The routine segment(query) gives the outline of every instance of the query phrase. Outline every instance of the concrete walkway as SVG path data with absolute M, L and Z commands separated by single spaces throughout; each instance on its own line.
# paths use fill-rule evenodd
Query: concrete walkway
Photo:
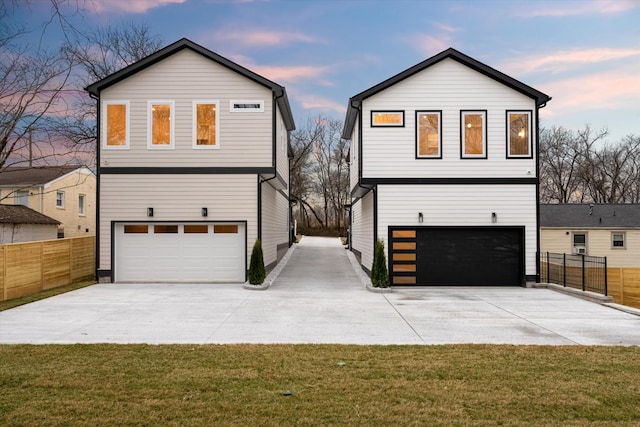
M 0 313 L 0 343 L 168 343 L 332 343 L 355 344 L 435 344 L 466 343 L 584 345 L 640 345 L 640 317 L 550 290 L 513 287 L 463 287 L 395 288 L 391 294 L 369 293 L 361 283 L 338 239 L 305 237 L 292 254 L 286 265 L 267 291 L 246 290 L 239 284 L 99 284 L 5 311 Z

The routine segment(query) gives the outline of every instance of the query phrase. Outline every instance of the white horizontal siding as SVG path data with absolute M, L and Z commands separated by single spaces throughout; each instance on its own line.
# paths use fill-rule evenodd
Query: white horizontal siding
M 272 165 L 272 94 L 270 90 L 200 55 L 188 50 L 183 50 L 148 68 L 104 90 L 101 94 L 101 101 L 119 100 L 130 102 L 130 150 L 117 150 L 101 149 L 101 165 L 113 167 L 140 166 L 166 167 L 187 166 L 214 167 L 255 167 Z M 169 150 L 147 149 L 148 100 L 175 101 L 175 149 Z M 218 100 L 220 111 L 220 149 L 192 149 L 193 100 Z M 247 99 L 264 100 L 264 112 L 254 113 L 230 113 L 229 103 L 230 99 Z
M 276 108 L 276 170 L 286 182 L 288 189 L 289 181 L 289 171 L 288 148 L 288 132 L 285 125 L 279 108 Z
M 535 101 L 451 59 L 446 59 L 402 81 L 363 101 L 363 177 L 535 177 L 536 164 L 534 159 L 506 159 L 506 110 L 532 110 L 532 133 L 535 138 Z M 487 110 L 487 159 L 460 159 L 460 110 Z M 442 110 L 442 159 L 415 159 L 416 142 L 415 115 L 416 110 Z M 405 110 L 405 127 L 371 128 L 371 110 Z
M 358 129 L 358 123 L 361 117 L 358 117 L 351 136 L 350 143 L 350 189 L 354 188 L 358 182 L 359 164 L 359 151 L 358 136 L 359 138 Z
M 532 185 L 470 185 L 466 186 L 450 185 L 378 185 L 378 239 L 385 241 L 385 248 L 388 248 L 388 226 L 525 226 L 526 275 L 535 275 L 537 258 L 536 219 L 536 187 Z M 492 223 L 491 215 L 494 211 L 497 216 L 497 223 Z M 423 212 L 423 223 L 418 222 L 418 212 Z
M 100 225 L 99 248 L 100 252 L 99 269 L 106 270 L 111 269 L 111 221 L 166 221 L 170 222 L 191 221 L 247 221 L 247 252 L 249 256 L 257 234 L 257 175 L 100 175 Z M 154 217 L 147 217 L 147 207 L 154 207 Z M 202 217 L 201 207 L 208 207 L 208 217 Z
M 371 272 L 373 261 L 373 217 L 374 219 L 373 203 L 374 197 L 373 192 L 369 192 L 368 194 L 353 205 L 352 212 L 352 230 L 351 243 L 353 248 L 361 253 L 361 264 Z
M 288 243 L 289 239 L 288 218 L 288 201 L 284 196 L 267 183 L 262 183 L 262 240 L 263 256 L 265 265 L 269 265 L 277 260 L 277 245 Z M 253 241 L 249 243 L 253 246 Z
M 640 230 L 636 229 L 622 229 L 618 230 L 608 229 L 596 229 L 564 228 L 560 229 L 556 228 L 541 228 L 541 252 L 562 253 L 572 254 L 573 248 L 573 232 L 587 233 L 587 255 L 603 257 L 607 256 L 607 263 L 608 267 L 619 267 L 636 268 L 640 267 Z M 625 233 L 625 248 L 612 248 L 611 232 L 621 233 Z

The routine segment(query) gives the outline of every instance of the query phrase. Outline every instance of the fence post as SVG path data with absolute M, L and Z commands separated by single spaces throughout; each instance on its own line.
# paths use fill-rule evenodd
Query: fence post
M 563 253 L 563 286 L 566 287 L 566 253 Z
M 546 255 L 547 270 L 546 281 L 548 283 L 550 283 L 550 259 L 549 252 L 547 252 Z
M 582 259 L 581 261 L 582 269 L 582 290 L 584 293 L 585 289 L 585 256 L 583 255 L 581 255 Z
M 605 255 L 604 260 L 604 284 L 605 296 L 608 296 L 608 275 L 607 262 L 607 258 Z

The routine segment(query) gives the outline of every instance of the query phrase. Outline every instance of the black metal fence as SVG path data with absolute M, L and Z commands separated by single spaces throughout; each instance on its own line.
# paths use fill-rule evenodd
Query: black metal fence
M 552 283 L 561 285 L 567 287 L 608 295 L 607 280 L 607 261 L 606 257 L 601 257 L 543 252 L 540 255 L 540 281 L 544 283 Z

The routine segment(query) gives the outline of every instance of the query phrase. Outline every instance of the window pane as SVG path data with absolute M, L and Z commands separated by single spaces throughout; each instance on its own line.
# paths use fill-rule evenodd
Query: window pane
M 207 234 L 209 229 L 208 225 L 204 224 L 199 224 L 195 225 L 184 225 L 184 233 L 187 234 Z
M 483 138 L 484 134 L 483 125 L 483 114 L 464 114 L 464 155 L 484 155 L 484 143 Z
M 237 234 L 238 232 L 238 226 L 236 225 L 214 225 L 214 233 L 221 234 Z
M 196 145 L 201 146 L 214 146 L 216 143 L 216 104 L 196 104 L 196 122 L 197 120 L 196 129 Z
M 432 156 L 439 157 L 439 114 L 435 113 L 420 113 L 418 116 L 418 136 L 419 140 L 418 153 L 419 156 Z
M 404 126 L 404 116 L 403 112 L 372 112 L 372 126 Z
M 85 195 L 81 195 L 83 194 L 79 195 L 79 215 L 84 215 L 85 213 Z
M 509 154 L 515 156 L 526 156 L 530 155 L 529 150 L 529 114 L 525 113 L 509 113 Z
M 64 207 L 64 193 L 60 192 L 57 192 L 56 195 L 56 206 L 59 207 Z
M 397 238 L 415 238 L 416 236 L 416 230 L 393 230 L 392 235 L 392 237 Z
M 573 238 L 574 242 L 574 246 L 584 246 L 586 242 L 586 235 L 584 234 L 574 234 Z
M 148 233 L 148 226 L 146 225 L 125 225 L 124 228 L 124 233 L 129 234 L 144 234 Z
M 177 234 L 178 232 L 178 225 L 155 225 L 154 228 L 154 234 Z
M 613 247 L 624 247 L 624 234 L 617 233 L 612 235 L 613 241 Z
M 126 104 L 106 104 L 107 114 L 107 129 L 106 142 L 107 146 L 126 146 Z
M 152 107 L 152 145 L 171 145 L 171 106 L 167 104 L 154 104 Z

